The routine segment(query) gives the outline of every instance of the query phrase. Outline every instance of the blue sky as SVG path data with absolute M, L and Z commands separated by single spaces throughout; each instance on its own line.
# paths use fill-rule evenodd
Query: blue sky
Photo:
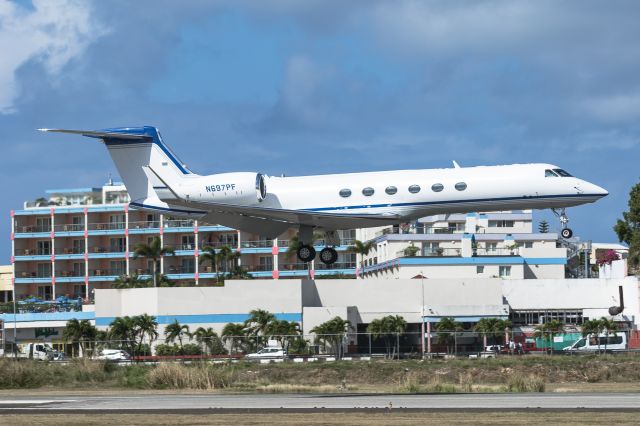
M 39 127 L 96 128 L 119 126 L 154 125 L 160 128 L 166 141 L 194 171 L 207 173 L 243 170 L 292 175 L 408 168 L 448 167 L 453 159 L 465 166 L 549 161 L 610 190 L 610 196 L 593 205 L 570 209 L 571 226 L 581 238 L 609 242 L 617 240 L 611 228 L 626 206 L 629 188 L 639 180 L 637 162 L 640 149 L 640 3 L 632 1 L 387 1 L 135 1 L 0 1 L 0 143 L 4 161 L 0 173 L 6 226 L 0 228 L 0 262 L 9 262 L 9 211 L 53 188 L 98 186 L 116 173 L 103 146 L 93 141 L 61 135 L 43 135 L 34 130 Z M 549 213 L 536 212 L 536 219 L 553 218 Z

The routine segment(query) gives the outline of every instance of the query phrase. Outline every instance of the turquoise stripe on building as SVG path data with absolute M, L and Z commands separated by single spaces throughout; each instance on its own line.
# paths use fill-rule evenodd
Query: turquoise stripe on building
M 157 322 L 164 325 L 172 323 L 177 320 L 180 324 L 197 324 L 220 323 L 231 323 L 229 322 L 240 323 L 249 319 L 250 315 L 248 314 L 210 314 L 188 315 L 160 315 L 156 317 Z M 302 313 L 278 313 L 274 314 L 278 320 L 296 321 L 301 323 L 302 319 Z M 116 319 L 114 317 L 95 317 L 96 326 L 107 326 Z
M 95 320 L 95 312 L 48 312 L 44 313 L 23 313 L 15 314 L 15 322 L 52 321 L 67 321 L 72 319 L 85 320 Z M 5 323 L 14 322 L 14 313 L 3 313 L 5 314 L 0 314 L 0 316 Z

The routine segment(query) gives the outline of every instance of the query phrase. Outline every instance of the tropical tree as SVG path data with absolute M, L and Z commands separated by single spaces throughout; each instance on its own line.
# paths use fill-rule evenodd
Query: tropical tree
M 155 237 L 150 244 L 138 243 L 134 248 L 133 260 L 139 257 L 147 258 L 152 260 L 153 270 L 153 279 L 154 287 L 158 287 L 158 276 L 159 265 L 161 257 L 174 254 L 174 250 L 169 247 L 162 247 L 160 237 Z
M 138 341 L 137 346 L 137 352 L 138 354 L 142 353 L 142 345 L 146 337 L 149 343 L 149 347 L 151 347 L 154 340 L 156 340 L 158 336 L 157 328 L 158 324 L 155 316 L 153 316 L 146 314 L 139 315 L 132 318 L 133 321 L 134 333 Z
M 87 343 L 95 341 L 97 333 L 97 329 L 87 320 L 70 319 L 72 320 L 67 321 L 63 334 L 63 338 L 68 341 L 71 341 L 74 346 L 76 345 L 80 348 L 80 352 L 84 357 L 85 353 L 85 346 Z
M 221 334 L 224 344 L 229 343 L 230 347 L 230 353 L 236 352 L 242 345 L 246 331 L 243 324 L 233 323 L 227 323 L 223 329 Z
M 210 327 L 208 328 L 199 327 L 193 334 L 196 340 L 204 349 L 204 353 L 209 355 L 220 354 L 224 353 L 224 348 L 217 333 Z
M 266 325 L 265 333 L 273 339 L 278 340 L 282 348 L 287 352 L 290 345 L 297 337 L 300 333 L 300 327 L 298 322 L 282 320 L 273 320 Z
M 230 247 L 226 245 L 222 245 L 218 250 L 218 254 L 217 255 L 223 265 L 223 271 L 225 275 L 228 273 L 229 269 L 229 261 L 233 255 L 235 251 L 230 248 Z
M 265 335 L 269 325 L 272 321 L 276 321 L 275 315 L 265 310 L 261 309 L 255 309 L 249 312 L 249 318 L 243 323 L 246 329 L 248 334 L 259 335 Z
M 129 275 L 122 275 L 117 278 L 116 279 L 111 287 L 118 289 L 138 288 L 145 287 L 149 287 L 149 281 L 140 279 L 137 274 L 133 274 Z
M 157 274 L 157 283 L 158 287 L 174 287 L 176 286 L 176 282 L 170 279 L 164 274 Z
M 435 327 L 438 333 L 437 340 L 438 344 L 447 346 L 447 353 L 451 353 L 451 345 L 454 344 L 454 353 L 455 351 L 455 333 L 462 330 L 462 325 L 451 317 L 443 317 L 438 322 Z
M 406 331 L 407 323 L 404 318 L 398 315 L 389 315 L 379 319 L 375 319 L 367 326 L 367 332 L 371 333 L 374 339 L 383 338 L 385 344 L 387 358 L 394 358 L 396 353 L 396 348 L 399 357 L 399 333 Z
M 318 343 L 328 344 L 334 351 L 336 359 L 341 359 L 343 352 L 343 344 L 346 332 L 347 333 L 354 328 L 349 321 L 336 316 L 332 319 L 325 322 L 309 330 L 316 335 L 315 340 Z
M 189 326 L 186 324 L 180 324 L 176 318 L 174 322 L 167 325 L 164 332 L 166 342 L 170 343 L 174 343 L 177 338 L 180 348 L 184 347 L 183 346 L 183 337 L 191 337 L 189 330 Z
M 359 240 L 354 240 L 353 244 L 347 248 L 347 251 L 354 253 L 360 256 L 360 276 L 363 277 L 364 275 L 364 262 L 365 258 L 374 247 L 374 241 L 369 241 L 364 243 Z
M 111 323 L 109 327 L 109 339 L 117 342 L 119 346 L 127 350 L 131 354 L 133 354 L 135 349 L 137 336 L 136 331 L 135 321 L 132 317 L 126 316 L 124 317 L 117 317 Z
M 553 349 L 554 334 L 560 334 L 564 332 L 565 325 L 562 321 L 556 320 L 551 320 L 541 325 L 535 326 L 534 337 L 538 338 L 543 339 L 549 338 L 549 346 L 550 350 L 554 350 Z
M 640 266 L 640 182 L 632 187 L 630 192 L 628 204 L 629 210 L 623 213 L 623 219 L 618 219 L 614 229 L 620 241 L 629 244 L 628 266 L 630 272 L 636 272 Z
M 509 320 L 505 320 L 496 318 L 481 318 L 474 327 L 474 331 L 478 332 L 483 334 L 483 342 L 484 346 L 487 346 L 487 340 L 490 339 L 491 343 L 495 343 L 495 341 L 498 337 L 503 336 L 506 330 L 511 327 L 511 323 Z
M 618 327 L 617 323 L 612 320 L 605 317 L 603 317 L 599 320 L 605 339 L 605 344 L 604 351 L 606 354 L 609 339 L 608 338 L 610 334 L 616 335 L 617 333 Z M 598 335 L 598 341 L 600 345 L 600 338 Z
M 199 265 L 207 262 L 211 263 L 212 267 L 215 271 L 216 279 L 218 278 L 219 274 L 219 259 L 215 248 L 210 246 L 205 246 L 202 251 L 199 257 Z

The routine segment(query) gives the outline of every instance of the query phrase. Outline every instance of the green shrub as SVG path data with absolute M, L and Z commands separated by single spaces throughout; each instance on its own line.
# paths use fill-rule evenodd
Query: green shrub
M 158 344 L 155 349 L 157 357 L 158 356 L 174 356 L 179 355 L 180 350 L 179 346 L 175 344 L 171 345 L 167 344 Z
M 200 346 L 196 344 L 190 343 L 186 343 L 188 344 L 184 344 L 182 348 L 178 348 L 180 356 L 181 355 L 200 355 L 202 354 L 202 350 Z
M 147 383 L 149 387 L 160 389 L 214 389 L 230 387 L 235 383 L 237 375 L 235 369 L 222 366 L 209 365 L 205 364 L 190 365 L 188 366 L 180 364 L 160 364 L 150 371 L 147 377 Z

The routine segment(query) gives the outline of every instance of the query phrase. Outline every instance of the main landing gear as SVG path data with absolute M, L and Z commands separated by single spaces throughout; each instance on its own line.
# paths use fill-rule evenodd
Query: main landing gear
M 570 239 L 573 235 L 573 231 L 569 228 L 567 226 L 569 219 L 565 212 L 565 208 L 557 209 L 553 208 L 552 210 L 555 215 L 559 218 L 560 222 L 562 228 L 560 232 L 562 238 L 566 239 Z
M 301 227 L 299 234 L 299 238 L 301 243 L 297 250 L 297 256 L 299 260 L 306 263 L 314 260 L 316 256 L 316 251 L 312 245 L 307 243 L 313 239 L 312 227 Z M 326 265 L 330 265 L 336 262 L 338 258 L 338 252 L 332 247 L 340 244 L 339 238 L 335 231 L 329 231 L 325 233 L 325 243 L 328 245 L 320 251 L 319 259 Z

